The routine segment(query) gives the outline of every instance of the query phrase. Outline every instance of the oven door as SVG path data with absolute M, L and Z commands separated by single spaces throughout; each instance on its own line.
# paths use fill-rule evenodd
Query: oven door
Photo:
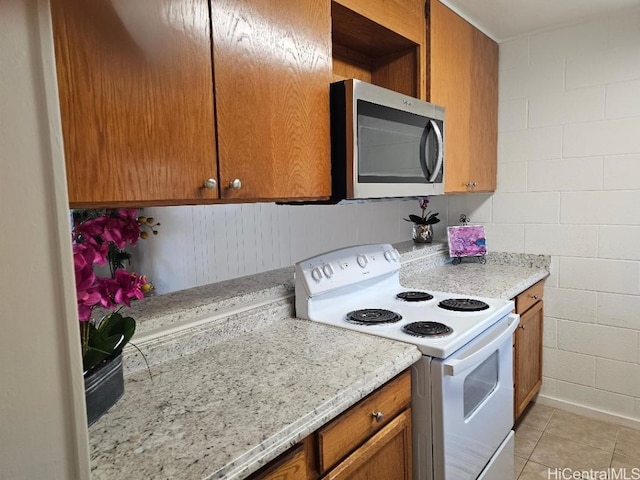
M 446 359 L 435 359 L 431 362 L 434 478 L 450 480 L 476 480 L 509 434 L 513 424 L 512 336 L 519 322 L 519 315 L 512 314 L 505 317 Z

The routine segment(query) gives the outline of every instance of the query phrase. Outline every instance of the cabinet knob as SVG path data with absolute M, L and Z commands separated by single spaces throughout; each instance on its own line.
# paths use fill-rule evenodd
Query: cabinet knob
M 205 180 L 203 184 L 204 188 L 209 189 L 215 189 L 217 186 L 217 181 L 213 178 L 209 178 Z
M 233 180 L 229 182 L 229 188 L 234 189 L 240 189 L 242 185 L 241 180 L 236 178 L 236 179 Z
M 532 296 L 531 294 L 531 298 L 535 300 L 537 300 L 539 298 L 537 294 L 533 294 Z
M 384 414 L 381 412 L 372 412 L 371 414 L 373 418 L 374 418 L 379 422 L 383 420 Z
M 522 324 L 524 325 L 520 325 L 519 329 L 520 328 L 523 330 L 525 330 L 526 326 L 526 324 Z

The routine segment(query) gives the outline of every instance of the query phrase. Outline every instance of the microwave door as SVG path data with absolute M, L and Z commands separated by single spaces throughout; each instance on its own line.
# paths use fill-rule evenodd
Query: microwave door
M 430 184 L 442 179 L 443 153 L 444 148 L 442 131 L 440 126 L 437 121 L 430 119 L 427 124 L 424 130 L 421 138 L 420 153 L 420 163 L 424 176 Z

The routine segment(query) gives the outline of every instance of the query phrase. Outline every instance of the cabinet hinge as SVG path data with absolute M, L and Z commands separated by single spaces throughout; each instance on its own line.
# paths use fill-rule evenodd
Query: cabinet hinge
M 425 1 L 424 10 L 425 18 L 429 19 L 430 8 L 429 1 L 431 0 L 427 0 Z

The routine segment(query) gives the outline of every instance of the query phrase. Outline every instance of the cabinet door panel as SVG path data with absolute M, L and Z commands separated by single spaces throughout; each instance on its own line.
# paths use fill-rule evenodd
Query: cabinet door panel
M 307 480 L 307 460 L 303 445 L 296 446 L 282 459 L 272 462 L 274 464 L 268 466 L 265 471 L 251 476 L 250 480 Z
M 514 405 L 514 416 L 516 420 L 540 388 L 542 381 L 542 346 L 543 324 L 543 301 L 539 301 L 521 315 L 520 324 L 515 334 L 515 345 L 514 374 L 515 378 Z
M 428 0 L 430 6 L 429 31 L 428 35 L 430 61 L 429 100 L 445 107 L 445 192 L 449 193 L 494 191 L 496 187 L 497 153 L 498 64 L 498 46 L 495 42 L 437 0 Z
M 216 177 L 216 160 L 211 63 L 210 24 L 207 0 L 140 0 L 133 2 L 122 0 L 51 0 L 60 102 L 70 202 L 72 206 L 96 206 L 101 205 L 195 203 L 217 198 L 217 189 L 202 189 L 204 179 Z
M 472 49 L 471 78 L 471 98 L 469 131 L 470 139 L 470 179 L 478 183 L 472 190 L 478 192 L 493 192 L 496 188 L 497 166 L 497 136 L 498 114 L 498 46 L 495 42 L 475 28 L 473 32 Z
M 290 0 L 275 2 L 268 0 L 212 0 L 214 68 L 221 194 L 224 199 L 283 199 L 328 197 L 330 193 L 329 122 L 329 84 L 331 80 L 331 31 L 330 2 L 319 0 Z M 239 189 L 227 188 L 233 179 L 242 181 Z
M 401 413 L 385 427 L 372 437 L 328 474 L 323 478 L 327 480 L 410 480 L 412 476 L 411 412 L 411 408 Z
M 471 119 L 471 112 L 469 107 L 471 100 L 471 45 L 473 37 L 473 29 L 471 25 L 437 0 L 430 0 L 430 101 L 445 107 L 445 192 L 467 192 L 466 185 L 471 177 L 469 158 L 470 144 L 469 127 Z

